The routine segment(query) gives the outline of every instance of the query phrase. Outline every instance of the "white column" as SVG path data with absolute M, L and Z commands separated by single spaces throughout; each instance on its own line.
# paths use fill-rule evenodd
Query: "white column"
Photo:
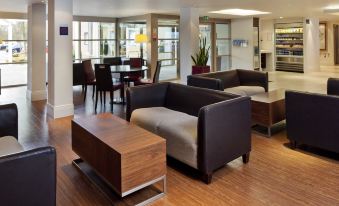
M 42 3 L 38 3 L 29 5 L 28 10 L 28 77 L 27 84 L 28 82 L 27 91 L 27 98 L 32 101 L 44 100 L 47 99 L 46 78 L 46 5 Z
M 181 8 L 180 13 L 180 80 L 183 84 L 187 82 L 187 76 L 192 74 L 192 64 L 191 55 L 195 56 L 199 48 L 199 14 L 198 9 L 194 8 Z
M 304 22 L 304 72 L 320 71 L 320 47 L 319 26 L 319 19 L 317 18 L 305 18 L 309 20 L 309 23 Z
M 59 118 L 74 115 L 74 110 L 73 100 L 72 79 L 72 23 L 73 1 L 69 0 L 49 0 L 48 3 L 48 114 L 54 118 Z M 60 27 L 68 27 L 68 35 L 61 35 L 60 31 Z

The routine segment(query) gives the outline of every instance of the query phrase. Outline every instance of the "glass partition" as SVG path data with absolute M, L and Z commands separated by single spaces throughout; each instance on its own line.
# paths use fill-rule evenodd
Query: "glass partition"
M 0 67 L 2 70 L 2 86 L 7 86 L 22 85 L 27 84 L 27 20 L 15 19 L 0 19 Z
M 229 70 L 231 67 L 231 63 L 230 61 L 231 57 L 231 47 L 230 43 L 231 39 L 230 34 L 230 25 L 228 24 L 218 24 L 217 22 L 216 27 L 216 71 L 218 71 Z
M 75 60 L 92 59 L 92 63 L 98 63 L 102 62 L 102 59 L 106 57 L 112 57 L 116 56 L 116 44 L 115 23 L 97 22 L 85 22 L 73 21 L 73 59 Z
M 178 20 L 161 20 L 161 18 L 158 22 L 158 60 L 161 60 L 162 65 L 160 75 L 160 80 L 171 80 L 179 78 L 178 61 L 179 57 L 178 58 L 179 50 L 179 35 Z
M 120 23 L 119 25 L 120 29 L 119 36 L 120 40 L 119 45 L 119 53 L 121 57 L 139 57 L 143 56 L 144 59 L 147 59 L 147 48 L 146 43 L 136 43 L 135 40 L 136 35 L 141 34 L 147 34 L 146 29 L 146 23 L 144 22 L 138 22 L 136 23 L 130 22 L 126 23 Z M 143 54 L 141 56 L 141 50 Z

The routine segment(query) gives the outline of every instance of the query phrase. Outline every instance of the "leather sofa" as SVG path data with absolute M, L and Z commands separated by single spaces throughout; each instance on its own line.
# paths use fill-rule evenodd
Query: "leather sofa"
M 52 206 L 56 205 L 56 156 L 55 149 L 51 147 L 45 147 L 29 150 L 25 150 L 17 140 L 18 136 L 18 112 L 15 104 L 0 105 L 0 190 L 0 204 L 8 206 L 19 206 L 23 205 L 28 206 Z
M 243 96 L 251 96 L 259 93 L 268 92 L 268 73 L 261 72 L 257 71 L 237 69 L 235 70 L 224 71 L 218 72 L 207 73 L 196 75 L 191 75 L 187 77 L 187 84 L 191 86 L 207 88 L 226 92 Z
M 286 97 L 285 101 L 286 107 L 286 118 L 287 136 L 291 144 L 291 148 L 295 149 L 300 143 L 334 152 L 339 153 L 339 96 L 335 96 L 339 94 L 339 79 L 328 79 L 328 95 L 294 91 L 286 91 Z
M 166 139 L 167 145 L 167 154 L 201 172 L 203 179 L 207 184 L 211 182 L 213 171 L 223 166 L 227 163 L 241 156 L 242 156 L 244 164 L 248 162 L 251 149 L 251 113 L 250 98 L 202 88 L 193 87 L 171 83 L 160 83 L 151 85 L 128 88 L 127 93 L 127 120 L 141 127 Z

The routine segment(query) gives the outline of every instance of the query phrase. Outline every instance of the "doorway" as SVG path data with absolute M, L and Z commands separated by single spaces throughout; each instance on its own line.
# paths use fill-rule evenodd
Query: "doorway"
M 334 25 L 334 57 L 335 65 L 339 65 L 339 25 Z

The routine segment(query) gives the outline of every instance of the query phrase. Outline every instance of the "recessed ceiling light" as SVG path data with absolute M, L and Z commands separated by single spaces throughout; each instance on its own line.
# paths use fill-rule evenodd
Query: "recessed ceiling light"
M 283 19 L 285 17 L 279 17 L 279 19 Z
M 212 11 L 208 13 L 223 14 L 229 15 L 246 16 L 250 16 L 257 15 L 270 14 L 270 12 L 266 12 L 255 10 L 238 9 L 224 9 L 226 10 Z

